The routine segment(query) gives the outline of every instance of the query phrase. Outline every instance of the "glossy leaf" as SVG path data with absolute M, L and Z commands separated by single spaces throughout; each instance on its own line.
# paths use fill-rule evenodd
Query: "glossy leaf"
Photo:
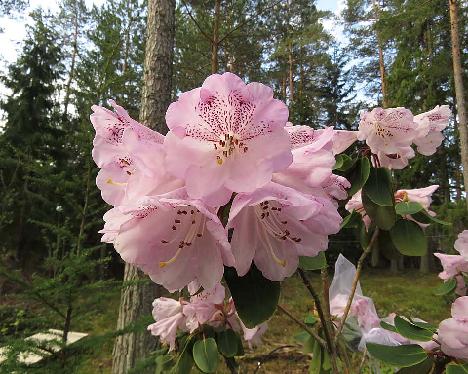
M 280 282 L 271 281 L 263 277 L 260 271 L 253 265 L 247 274 L 242 277 L 238 276 L 234 268 L 225 267 L 224 277 L 231 293 L 238 314 L 246 327 L 253 328 L 271 317 L 274 313 L 278 303 L 280 292 Z
M 233 330 L 229 329 L 216 333 L 216 339 L 219 351 L 223 356 L 228 357 L 233 357 L 237 355 L 239 350 L 238 344 L 239 340 L 237 334 Z
M 427 374 L 431 373 L 432 367 L 433 369 L 434 362 L 432 359 L 428 358 L 427 359 L 413 366 L 403 368 L 397 371 L 397 374 Z
M 421 227 L 415 222 L 403 219 L 399 219 L 390 230 L 390 236 L 393 243 L 400 253 L 407 256 L 424 256 L 427 252 L 427 240 Z
M 457 282 L 455 278 L 452 278 L 444 282 L 435 289 L 434 294 L 438 296 L 441 296 L 446 295 L 454 291 L 457 285 Z
M 433 331 L 429 330 L 425 328 L 422 328 L 398 316 L 396 316 L 394 321 L 395 327 L 399 334 L 411 340 L 422 341 L 428 341 L 432 340 Z
M 366 212 L 374 224 L 380 228 L 384 230 L 389 230 L 394 226 L 396 219 L 396 215 L 395 210 L 393 206 L 381 206 L 374 203 L 363 191 L 361 196 L 364 208 Z
M 344 171 L 346 171 L 352 167 L 353 167 L 357 160 L 358 159 L 353 159 L 349 156 L 345 154 L 340 154 L 336 156 L 336 162 L 334 168 L 333 166 L 333 170 Z
M 370 171 L 369 177 L 364 185 L 362 189 L 363 191 L 373 203 L 379 206 L 394 206 L 394 199 L 392 185 L 392 180 L 390 174 L 388 170 L 384 168 L 371 168 Z
M 351 197 L 357 192 L 361 189 L 366 182 L 369 176 L 370 170 L 370 163 L 367 157 L 363 157 L 357 161 L 353 168 L 350 169 L 350 173 L 345 176 L 351 184 L 351 186 L 348 190 L 348 196 Z
M 388 346 L 372 343 L 367 343 L 367 350 L 371 356 L 390 365 L 400 367 L 408 367 L 416 365 L 427 359 L 427 355 L 423 348 L 415 344 L 395 346 Z
M 395 333 L 398 333 L 395 326 L 388 323 L 384 321 L 381 321 L 380 324 L 381 327 L 387 330 L 391 331 Z
M 197 366 L 202 372 L 207 373 L 215 373 L 219 362 L 219 358 L 218 349 L 215 339 L 211 338 L 196 341 L 193 347 L 193 358 Z
M 323 268 L 327 266 L 326 255 L 325 257 L 325 252 L 320 252 L 317 256 L 313 257 L 301 256 L 299 258 L 299 266 L 304 270 L 318 270 Z
M 426 224 L 436 223 L 447 226 L 449 226 L 452 224 L 449 222 L 443 221 L 439 219 L 428 214 L 426 210 L 420 210 L 422 211 L 416 213 L 412 215 L 412 218 L 416 220 L 418 222 Z
M 468 364 L 460 364 L 450 363 L 446 368 L 446 374 L 468 374 Z
M 396 213 L 402 216 L 415 214 L 415 213 L 419 212 L 424 209 L 422 205 L 416 202 L 407 201 L 403 202 L 397 203 L 395 207 Z

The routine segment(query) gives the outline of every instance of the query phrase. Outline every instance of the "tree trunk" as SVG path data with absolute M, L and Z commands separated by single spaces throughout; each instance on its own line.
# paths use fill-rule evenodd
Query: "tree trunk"
M 144 80 L 142 92 L 140 115 L 140 121 L 163 133 L 167 132 L 165 124 L 165 114 L 171 100 L 172 78 L 175 30 L 175 0 L 148 0 L 148 8 L 144 70 Z M 117 325 L 117 329 L 121 329 L 139 320 L 143 317 L 150 315 L 152 302 L 161 292 L 161 287 L 150 284 L 137 284 L 127 287 L 123 287 Z M 116 340 L 113 351 L 113 361 L 112 374 L 126 374 L 130 368 L 134 367 L 137 361 L 145 357 L 154 348 L 156 341 L 146 330 L 142 332 L 133 332 L 120 336 Z M 124 278 L 124 282 L 136 281 L 146 277 L 135 267 L 126 263 Z
M 395 274 L 398 273 L 398 260 L 390 260 L 390 269 L 391 273 Z
M 463 82 L 463 75 L 461 63 L 461 57 L 458 26 L 458 9 L 456 0 L 449 0 L 449 4 L 451 25 L 452 57 L 455 88 L 458 119 L 458 124 L 460 143 L 460 150 L 463 169 L 463 175 L 465 191 L 467 193 L 468 183 L 468 139 L 467 118 Z
M 385 65 L 383 48 L 381 39 L 379 33 L 375 30 L 377 42 L 379 61 L 379 69 L 381 81 L 382 103 L 382 107 L 387 108 L 388 106 L 388 100 L 387 91 L 386 78 Z M 377 20 L 378 20 L 380 15 L 380 8 L 377 2 L 375 0 L 373 1 L 374 13 Z
M 76 63 L 76 58 L 78 54 L 78 45 L 77 47 L 78 39 L 78 16 L 79 18 L 78 12 L 79 12 L 77 4 L 75 2 L 75 9 L 73 23 L 74 29 L 73 33 L 72 52 L 70 70 L 68 79 L 66 85 L 65 89 L 64 108 L 63 118 L 66 119 L 68 112 L 68 107 L 70 99 L 71 84 L 74 78 L 75 67 Z
M 292 47 L 290 42 L 289 47 L 288 59 L 289 71 L 289 95 L 290 105 L 293 103 L 294 99 L 294 79 L 293 64 Z
M 215 0 L 214 17 L 213 32 L 213 36 L 211 52 L 211 73 L 214 74 L 218 72 L 218 60 L 219 38 L 220 16 L 221 0 Z

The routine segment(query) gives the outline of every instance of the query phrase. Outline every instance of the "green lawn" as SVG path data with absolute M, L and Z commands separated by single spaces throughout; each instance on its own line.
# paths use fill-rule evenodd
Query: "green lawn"
M 394 275 L 386 271 L 366 270 L 361 281 L 361 285 L 365 295 L 373 298 L 379 315 L 386 316 L 389 312 L 394 312 L 408 316 L 416 316 L 435 323 L 449 316 L 449 306 L 444 299 L 433 295 L 433 290 L 440 282 L 435 274 L 422 275 L 416 272 Z M 307 357 L 300 354 L 300 349 L 292 337 L 301 329 L 279 311 L 269 322 L 269 329 L 264 338 L 264 344 L 255 351 L 246 351 L 247 355 L 242 361 L 243 372 L 252 372 L 260 355 L 267 354 L 276 348 L 288 345 L 293 346 L 280 349 L 272 358 L 263 363 L 258 373 L 296 373 L 307 372 Z M 72 325 L 72 330 L 88 333 L 94 337 L 114 331 L 116 323 L 120 291 L 116 289 L 106 294 L 100 305 L 96 305 L 96 312 L 90 317 L 76 319 Z M 67 358 L 65 364 L 68 373 L 110 373 L 112 345 L 112 339 L 105 339 L 79 352 L 74 352 L 73 357 Z M 297 276 L 284 281 L 280 303 L 301 320 L 313 304 L 305 288 Z M 61 371 L 57 362 L 50 360 L 46 366 L 34 371 L 52 373 Z M 310 278 L 314 286 L 319 290 L 320 280 L 319 275 L 311 273 Z

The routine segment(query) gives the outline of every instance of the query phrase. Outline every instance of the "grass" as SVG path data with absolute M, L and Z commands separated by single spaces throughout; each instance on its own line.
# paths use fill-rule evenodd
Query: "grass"
M 391 312 L 412 317 L 419 317 L 434 323 L 448 317 L 450 308 L 444 298 L 433 296 L 433 290 L 440 282 L 435 274 L 420 274 L 415 271 L 395 275 L 383 270 L 366 270 L 361 281 L 363 293 L 373 299 L 380 316 L 385 316 Z M 259 358 L 277 348 L 286 345 L 293 347 L 281 349 L 261 366 L 257 373 L 302 373 L 307 372 L 309 357 L 300 354 L 300 349 L 293 337 L 301 329 L 279 311 L 269 322 L 269 328 L 264 337 L 264 344 L 255 351 L 246 351 L 247 355 L 242 360 L 243 372 L 252 373 Z M 94 313 L 83 318 L 78 317 L 73 322 L 71 330 L 89 333 L 91 337 L 101 336 L 115 331 L 120 295 L 120 291 L 116 289 L 107 293 L 96 307 Z M 73 353 L 73 357 L 68 357 L 65 365 L 68 373 L 89 374 L 111 372 L 112 339 L 104 339 L 96 343 L 90 343 L 88 347 Z M 298 277 L 292 277 L 283 283 L 280 303 L 301 320 L 314 305 L 305 288 Z M 58 367 L 56 360 L 49 360 L 44 366 L 32 372 L 60 373 L 64 371 Z M 320 290 L 320 278 L 318 274 L 309 273 L 310 279 L 316 289 Z

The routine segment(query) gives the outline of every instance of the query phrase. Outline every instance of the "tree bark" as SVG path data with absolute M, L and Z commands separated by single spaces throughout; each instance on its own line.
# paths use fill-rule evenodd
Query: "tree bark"
M 140 121 L 150 127 L 163 133 L 167 132 L 165 124 L 165 114 L 171 100 L 175 29 L 175 0 L 148 0 L 148 9 L 144 69 L 144 79 L 142 93 L 140 115 Z M 150 315 L 152 301 L 161 294 L 161 287 L 151 284 L 143 284 L 139 283 L 126 287 L 122 290 L 117 329 L 121 329 L 139 320 L 143 317 Z M 156 340 L 146 331 L 141 332 L 132 332 L 118 337 L 114 345 L 112 374 L 125 374 L 141 359 L 147 356 L 155 346 Z M 125 264 L 124 282 L 141 280 L 146 277 L 133 265 Z
M 79 11 L 77 3 L 75 2 L 74 16 L 73 21 L 73 26 L 74 30 L 73 33 L 72 50 L 71 63 L 69 75 L 66 85 L 65 89 L 64 108 L 63 118 L 66 119 L 68 113 L 68 109 L 70 98 L 71 85 L 74 78 L 75 68 L 76 62 L 76 58 L 78 54 L 78 23 Z
M 379 34 L 377 30 L 375 32 L 377 41 L 379 61 L 379 69 L 381 81 L 382 104 L 384 108 L 388 108 L 388 99 L 386 79 L 385 65 L 383 48 L 381 39 Z M 375 0 L 373 2 L 375 16 L 378 21 L 380 12 L 379 6 Z
M 294 75 L 292 50 L 292 46 L 290 42 L 289 44 L 288 61 L 289 70 L 288 75 L 289 73 L 289 95 L 290 105 L 293 103 L 294 99 Z
M 465 97 L 463 82 L 463 75 L 461 63 L 461 56 L 458 25 L 458 8 L 456 0 L 449 0 L 449 4 L 451 28 L 452 54 L 453 68 L 456 99 L 458 118 L 458 126 L 460 142 L 460 151 L 463 170 L 463 175 L 465 191 L 467 191 L 468 183 L 468 138 L 467 119 Z
M 213 35 L 211 53 L 211 73 L 214 74 L 218 72 L 218 61 L 219 39 L 220 17 L 220 12 L 221 0 L 215 0 L 214 17 L 213 31 Z

